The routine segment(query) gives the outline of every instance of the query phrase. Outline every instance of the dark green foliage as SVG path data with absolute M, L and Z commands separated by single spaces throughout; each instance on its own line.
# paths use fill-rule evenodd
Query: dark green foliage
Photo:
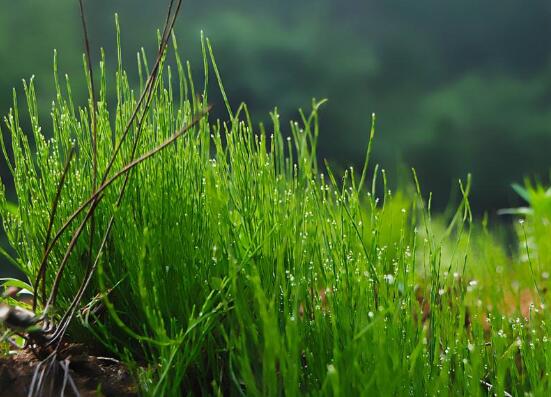
M 545 148 L 549 146 L 549 52 L 551 48 L 550 9 L 545 0 L 534 0 L 527 6 L 523 0 L 479 2 L 472 0 L 451 4 L 436 0 L 417 2 L 398 1 L 318 0 L 269 2 L 253 0 L 186 2 L 177 32 L 188 39 L 182 46 L 188 53 L 196 48 L 193 42 L 202 28 L 219 44 L 217 57 L 223 69 L 230 98 L 247 101 L 256 120 L 270 121 L 266 115 L 277 104 L 283 119 L 296 118 L 295 109 L 308 105 L 312 96 L 329 98 L 324 114 L 318 153 L 344 168 L 348 164 L 361 165 L 370 126 L 364 115 L 375 112 L 379 115 L 381 139 L 374 154 L 376 161 L 393 170 L 401 163 L 415 167 L 425 182 L 425 188 L 435 193 L 435 206 L 442 208 L 447 204 L 450 189 L 456 179 L 471 171 L 474 176 L 472 198 L 476 212 L 493 211 L 516 203 L 508 188 L 510 182 L 534 173 L 546 176 L 549 165 Z M 42 2 L 0 0 L 0 56 L 3 72 L 0 78 L 0 114 L 6 114 L 10 104 L 7 92 L 23 78 L 37 75 L 43 120 L 49 116 L 51 48 L 57 48 L 64 59 L 59 69 L 75 77 L 80 71 L 81 36 L 76 2 L 51 0 Z M 154 32 L 164 15 L 164 7 L 156 2 L 140 0 L 97 0 L 88 8 L 94 59 L 103 45 L 111 59 L 115 56 L 111 14 L 118 10 L 124 18 L 125 59 L 132 59 L 142 44 L 148 50 L 155 46 Z M 78 104 L 83 100 L 85 90 L 75 82 L 74 91 Z M 217 116 L 222 117 L 222 103 L 213 92 Z M 129 76 L 134 85 L 138 77 L 132 69 Z M 1 177 L 7 179 L 6 167 L 0 166 Z M 49 125 L 44 124 L 45 134 L 51 136 Z

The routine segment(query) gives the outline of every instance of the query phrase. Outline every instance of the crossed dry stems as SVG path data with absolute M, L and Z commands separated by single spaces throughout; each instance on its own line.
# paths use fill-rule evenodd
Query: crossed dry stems
M 58 343 L 52 353 L 56 353 L 83 297 L 90 284 L 115 221 L 115 214 L 111 215 L 94 260 L 92 258 L 95 230 L 94 213 L 104 196 L 105 190 L 114 182 L 124 175 L 124 180 L 118 194 L 114 207 L 119 207 L 124 197 L 133 168 L 166 148 L 198 124 L 212 110 L 210 105 L 197 113 L 195 117 L 165 141 L 141 156 L 136 157 L 138 145 L 143 129 L 144 121 L 149 111 L 170 37 L 182 4 L 182 0 L 171 0 L 169 6 L 154 65 L 131 115 L 126 124 L 122 134 L 113 151 L 99 183 L 98 184 L 97 145 L 97 105 L 87 26 L 83 1 L 79 0 L 80 11 L 84 41 L 90 109 L 92 158 L 93 165 L 92 176 L 92 193 L 65 221 L 52 237 L 53 227 L 60 198 L 75 152 L 74 146 L 69 150 L 53 201 L 48 223 L 42 258 L 33 286 L 34 290 L 32 308 L 35 313 L 40 295 L 43 306 L 43 315 L 31 319 L 33 324 L 42 323 L 42 328 L 26 335 L 28 345 L 34 348 L 46 348 Z M 81 235 L 90 222 L 90 238 L 88 244 L 86 271 L 79 288 L 76 292 L 72 301 L 58 323 L 49 318 L 50 309 L 55 306 L 59 288 L 69 259 Z M 72 233 L 69 244 L 57 269 L 52 287 L 48 296 L 46 292 L 46 274 L 49 256 L 61 237 L 74 222 L 86 209 L 83 219 Z M 135 130 L 130 157 L 126 165 L 113 174 L 111 172 L 121 148 L 133 126 Z M 18 313 L 17 307 L 9 308 L 11 316 Z

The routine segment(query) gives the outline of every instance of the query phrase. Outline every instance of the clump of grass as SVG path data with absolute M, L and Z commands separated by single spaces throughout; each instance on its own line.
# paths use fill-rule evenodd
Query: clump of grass
M 68 330 L 67 339 L 105 347 L 120 356 L 135 370 L 143 395 L 221 394 L 238 395 L 471 395 L 544 394 L 549 388 L 549 314 L 543 305 L 544 297 L 534 298 L 526 316 L 522 315 L 522 291 L 536 291 L 526 268 L 518 270 L 486 228 L 473 225 L 468 199 L 469 183 L 461 184 L 462 200 L 452 220 L 434 219 L 415 178 L 416 190 L 389 191 L 385 172 L 368 164 L 371 140 L 362 172 L 349 169 L 339 178 L 327 167 L 320 167 L 316 155 L 320 101 L 314 101 L 310 112 L 300 112 L 300 120 L 283 127 L 276 110 L 271 115 L 271 126 L 254 126 L 245 103 L 234 109 L 227 100 L 228 121 L 196 119 L 207 106 L 213 78 L 226 98 L 209 41 L 203 39 L 204 87 L 195 87 L 190 65 L 181 61 L 174 39 L 174 69 L 162 57 L 157 82 L 151 90 L 151 104 L 141 120 L 132 121 L 128 140 L 120 141 L 138 101 L 119 57 L 115 75 L 108 72 L 105 58 L 100 63 L 98 102 L 79 108 L 73 103 L 68 76 L 63 83 L 57 76 L 50 136 L 40 127 L 32 78 L 24 89 L 32 130 L 28 135 L 21 129 L 17 96 L 6 122 L 12 145 L 1 142 L 14 179 L 18 201 L 14 209 L 0 193 L 0 216 L 9 241 L 18 255 L 13 259 L 31 280 L 38 280 L 46 242 L 98 189 L 94 181 L 108 169 L 114 150 L 121 149 L 111 168 L 118 171 L 139 154 L 156 153 L 131 169 L 127 183 L 122 177 L 103 190 L 93 212 L 94 225 L 86 221 L 86 211 L 79 214 L 51 249 L 44 275 L 44 294 L 37 290 L 37 309 L 55 325 L 65 316 L 90 269 L 90 258 L 97 258 L 94 274 Z M 158 148 L 177 131 L 194 123 L 187 133 L 158 152 Z M 55 303 L 46 299 L 65 260 Z M 143 53 L 138 55 L 139 76 L 149 75 L 149 63 Z M 68 259 L 63 259 L 80 224 L 84 225 Z M 108 86 L 116 90 L 116 103 L 108 106 Z M 509 293 L 509 285 L 517 279 L 518 286 Z

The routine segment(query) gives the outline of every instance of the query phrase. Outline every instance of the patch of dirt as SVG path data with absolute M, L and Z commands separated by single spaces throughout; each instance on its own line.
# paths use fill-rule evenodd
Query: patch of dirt
M 128 369 L 118 361 L 110 358 L 88 355 L 83 349 L 67 349 L 58 356 L 62 358 L 41 363 L 30 351 L 22 351 L 7 357 L 0 357 L 0 397 L 26 397 L 30 395 L 33 380 L 43 379 L 42 387 L 39 391 L 34 388 L 32 395 L 45 397 L 62 395 L 87 397 L 98 396 L 128 397 L 137 396 L 137 386 Z

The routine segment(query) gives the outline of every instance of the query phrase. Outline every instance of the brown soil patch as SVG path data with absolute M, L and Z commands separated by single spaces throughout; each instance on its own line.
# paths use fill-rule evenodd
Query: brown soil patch
M 45 379 L 44 388 L 39 391 L 35 391 L 33 395 L 46 396 L 60 396 L 63 392 L 65 396 L 81 396 L 85 397 L 98 396 L 128 397 L 137 395 L 137 386 L 127 368 L 121 363 L 113 359 L 88 355 L 81 352 L 66 355 L 61 361 L 53 362 L 44 372 L 43 379 Z M 33 376 L 41 372 L 36 370 L 40 362 L 33 354 L 27 351 L 23 351 L 7 357 L 0 357 L 0 397 L 28 397 L 33 382 Z M 39 370 L 47 367 L 43 363 Z

